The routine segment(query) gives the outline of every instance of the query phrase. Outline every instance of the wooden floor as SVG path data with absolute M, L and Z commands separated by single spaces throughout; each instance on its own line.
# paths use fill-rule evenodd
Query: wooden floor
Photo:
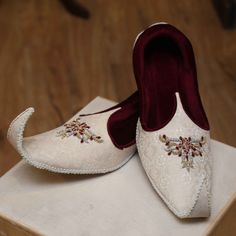
M 175 25 L 183 31 L 191 40 L 196 54 L 200 89 L 203 101 L 211 126 L 211 134 L 213 138 L 236 147 L 236 31 L 227 31 L 222 28 L 210 0 L 115 0 L 91 0 L 81 1 L 91 11 L 91 18 L 86 21 L 69 15 L 63 8 L 58 0 L 0 0 L 0 7 L 0 147 L 0 176 L 20 160 L 19 156 L 8 143 L 6 139 L 6 133 L 10 122 L 15 116 L 26 108 L 32 106 L 36 108 L 36 112 L 27 128 L 26 136 L 51 129 L 61 124 L 95 97 L 99 95 L 113 100 L 120 101 L 137 89 L 133 76 L 131 56 L 134 39 L 139 32 L 152 23 L 159 21 L 165 21 Z

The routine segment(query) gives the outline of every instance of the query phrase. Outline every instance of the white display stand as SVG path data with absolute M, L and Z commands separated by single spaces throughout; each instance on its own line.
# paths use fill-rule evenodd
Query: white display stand
M 21 161 L 0 179 L 0 219 L 10 222 L 0 225 L 0 236 L 13 235 L 10 227 L 20 227 L 19 235 L 35 235 L 40 234 L 54 236 L 191 236 L 206 235 L 210 228 L 215 225 L 223 210 L 236 192 L 236 149 L 216 141 L 212 140 L 211 147 L 214 159 L 213 182 L 212 213 L 209 219 L 181 220 L 175 217 L 169 210 L 153 189 L 143 169 L 137 154 L 122 168 L 114 172 L 103 175 L 71 175 L 57 174 L 37 169 Z M 98 111 L 114 104 L 110 101 L 97 96 L 82 112 L 89 112 Z

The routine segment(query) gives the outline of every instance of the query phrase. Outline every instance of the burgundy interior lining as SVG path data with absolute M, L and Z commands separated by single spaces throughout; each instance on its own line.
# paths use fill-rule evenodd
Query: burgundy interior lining
M 136 143 L 136 130 L 137 122 L 139 115 L 139 99 L 138 92 L 135 92 L 132 96 L 125 101 L 125 104 L 123 103 L 120 109 L 112 114 L 109 118 L 108 123 L 107 125 L 109 134 L 115 146 L 121 149 L 128 147 Z
M 108 132 L 113 143 L 117 148 L 122 149 L 128 147 L 136 143 L 135 137 L 136 135 L 136 128 L 137 122 L 139 115 L 139 100 L 138 91 L 132 94 L 132 95 L 122 102 L 112 107 L 102 111 L 90 114 L 83 114 L 80 116 L 85 116 L 103 113 L 109 111 L 114 110 L 118 108 L 120 108 L 120 109 L 111 114 L 111 115 L 108 120 L 107 125 Z
M 188 116 L 200 127 L 206 130 L 209 130 L 209 125 L 201 101 L 199 94 L 197 80 L 195 61 L 192 47 L 188 39 L 179 31 L 174 27 L 168 24 L 161 24 L 152 26 L 143 32 L 138 38 L 134 47 L 133 55 L 134 71 L 140 95 L 140 118 L 142 126 L 145 130 L 150 131 L 158 130 L 166 125 L 171 120 L 175 113 L 176 109 L 176 100 L 175 93 L 178 92 L 184 109 Z

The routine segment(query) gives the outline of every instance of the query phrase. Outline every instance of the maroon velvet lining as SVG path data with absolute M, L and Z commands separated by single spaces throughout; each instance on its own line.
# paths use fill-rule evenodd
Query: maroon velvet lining
M 163 127 L 171 120 L 175 113 L 177 100 L 176 102 L 175 92 L 178 92 L 184 109 L 186 113 L 194 123 L 203 129 L 209 130 L 209 126 L 207 118 L 202 105 L 198 89 L 196 69 L 194 55 L 190 41 L 178 30 L 174 27 L 168 24 L 161 24 L 159 25 L 153 25 L 142 33 L 137 40 L 134 47 L 133 56 L 134 73 L 139 91 L 140 99 L 140 120 L 143 128 L 147 131 L 154 131 Z
M 136 135 L 136 128 L 137 122 L 139 115 L 139 100 L 138 91 L 132 94 L 132 95 L 122 102 L 112 107 L 102 111 L 90 114 L 83 114 L 79 116 L 87 116 L 102 113 L 120 108 L 120 109 L 111 114 L 108 120 L 107 125 L 108 132 L 111 139 L 113 143 L 117 148 L 122 149 L 130 146 L 136 143 L 135 137 Z
M 130 146 L 136 143 L 136 128 L 139 115 L 139 99 L 138 92 L 135 92 L 134 94 L 125 101 L 123 103 L 120 109 L 115 112 L 110 116 L 107 124 L 108 130 L 108 132 L 112 140 L 114 145 L 118 148 L 122 149 Z

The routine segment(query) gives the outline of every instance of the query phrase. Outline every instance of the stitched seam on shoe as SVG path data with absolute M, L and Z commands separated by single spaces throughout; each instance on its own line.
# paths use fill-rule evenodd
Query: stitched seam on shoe
M 200 194 L 204 185 L 205 184 L 206 184 L 207 198 L 208 211 L 211 212 L 211 195 L 209 183 L 207 185 L 207 178 L 206 175 L 203 181 L 200 190 L 199 188 L 199 192 L 198 192 L 196 201 L 194 205 L 189 213 L 189 215 L 188 215 L 189 217 L 192 213 L 197 203 L 197 202 L 199 199 Z M 211 155 L 210 151 L 209 154 L 210 155 Z M 212 173 L 211 174 L 212 176 Z

